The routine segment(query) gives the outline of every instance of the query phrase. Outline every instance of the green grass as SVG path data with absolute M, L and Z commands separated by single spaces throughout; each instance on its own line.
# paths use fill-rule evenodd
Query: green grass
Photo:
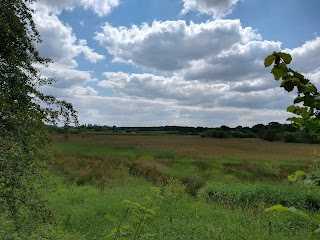
M 145 233 L 145 239 L 254 239 L 318 239 L 310 233 L 315 226 L 310 221 L 306 221 L 295 215 L 274 213 L 266 214 L 263 209 L 251 208 L 239 208 L 237 205 L 232 208 L 224 207 L 216 203 L 208 203 L 200 201 L 187 195 L 182 195 L 175 198 L 167 197 L 169 201 L 164 200 L 158 204 L 158 208 L 154 217 L 148 222 Z M 125 215 L 126 207 L 122 201 L 126 199 L 143 204 L 145 201 L 144 196 L 149 195 L 149 188 L 153 185 L 142 179 L 138 179 L 126 178 L 123 182 L 104 190 L 99 190 L 93 187 L 89 186 L 78 187 L 74 186 L 66 187 L 60 182 L 56 181 L 56 189 L 49 194 L 52 202 L 52 206 L 55 210 L 55 220 L 58 226 L 68 233 L 78 234 L 86 239 L 105 239 L 116 226 L 113 219 L 120 219 Z
M 102 239 L 108 235 L 113 227 L 106 217 L 110 215 L 116 218 L 121 216 L 121 214 L 125 212 L 126 208 L 122 201 L 125 199 L 131 199 L 136 202 L 148 194 L 151 184 L 144 180 L 133 178 L 128 178 L 116 187 L 111 187 L 106 190 L 100 190 L 90 186 L 74 186 L 66 187 L 61 183 L 57 185 L 55 191 L 50 192 L 50 198 L 52 202 L 52 206 L 55 210 L 55 221 L 67 231 L 80 233 L 88 239 Z
M 316 210 L 320 210 L 320 192 L 313 188 L 305 187 L 307 186 L 282 184 L 269 182 L 252 184 L 248 183 L 231 182 L 227 183 L 217 182 L 209 182 L 199 192 L 198 194 L 200 198 L 209 201 L 217 202 L 232 207 L 251 207 L 264 209 L 265 208 L 272 205 L 280 204 L 287 207 L 294 206 L 301 209 Z
M 50 165 L 50 175 L 53 180 L 51 191 L 47 193 L 55 213 L 56 227 L 70 237 L 79 236 L 85 239 L 106 239 L 126 212 L 126 206 L 122 201 L 126 199 L 144 205 L 151 186 L 161 187 L 164 195 L 167 179 L 178 179 L 184 184 L 186 193 L 178 196 L 169 194 L 158 204 L 155 216 L 148 221 L 142 239 L 319 239 L 311 233 L 316 227 L 311 221 L 288 213 L 265 213 L 264 208 L 279 203 L 289 206 L 293 205 L 301 209 L 319 208 L 320 196 L 319 191 L 311 191 L 299 185 L 289 186 L 285 183 L 287 175 L 298 169 L 308 169 L 309 162 L 297 160 L 296 151 L 292 161 L 290 156 L 285 157 L 288 151 L 285 144 L 283 151 L 275 145 L 268 143 L 268 151 L 262 151 L 259 156 L 256 151 L 261 147 L 259 142 L 242 140 L 240 146 L 233 140 L 213 143 L 222 145 L 227 153 L 216 155 L 208 155 L 211 144 L 201 145 L 204 140 L 199 138 L 199 146 L 206 154 L 199 154 L 194 146 L 194 138 L 181 137 L 183 142 L 177 142 L 180 137 L 170 136 L 175 139 L 173 143 L 167 136 L 157 136 L 142 138 L 132 136 L 90 135 L 86 140 L 76 138 L 69 141 L 56 141 L 53 147 L 54 159 Z M 268 160 L 272 148 L 276 148 L 280 158 Z M 257 149 L 245 156 L 244 150 L 249 151 L 251 143 Z M 182 146 L 189 140 L 192 147 Z M 179 187 L 173 186 L 173 192 L 179 192 Z M 171 148 L 172 144 L 177 144 L 175 148 Z M 299 151 L 304 151 L 302 147 Z

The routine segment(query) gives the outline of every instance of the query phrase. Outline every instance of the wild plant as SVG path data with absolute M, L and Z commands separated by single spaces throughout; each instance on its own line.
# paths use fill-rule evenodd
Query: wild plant
M 132 239 L 134 240 L 142 238 L 145 234 L 147 225 L 151 218 L 153 218 L 159 205 L 159 203 L 163 200 L 163 196 L 161 194 L 161 189 L 156 187 L 152 187 L 150 195 L 145 197 L 146 202 L 144 205 L 128 200 L 124 200 L 123 202 L 127 207 L 125 212 L 123 216 L 119 219 L 108 216 L 107 217 L 115 223 L 116 227 L 112 231 L 112 233 L 105 239 L 115 239 L 113 240 L 120 239 L 124 240 L 127 239 Z
M 173 220 L 176 213 L 173 209 L 178 209 L 174 206 L 177 205 L 177 207 L 181 204 L 181 200 L 187 196 L 186 189 L 187 191 L 187 187 L 180 181 L 177 179 L 171 178 L 167 180 L 167 184 L 164 188 L 163 193 L 164 198 L 163 203 L 163 207 L 162 207 L 167 216 L 171 226 L 173 225 Z

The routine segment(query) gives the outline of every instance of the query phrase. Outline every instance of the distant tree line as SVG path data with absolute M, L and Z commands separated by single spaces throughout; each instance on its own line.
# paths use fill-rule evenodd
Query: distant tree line
M 86 124 L 82 125 L 78 128 L 72 128 L 67 131 L 71 133 L 93 133 L 126 134 L 138 134 L 142 135 L 153 134 L 167 134 L 190 135 L 199 135 L 205 138 L 257 138 L 269 141 L 279 141 L 297 143 L 319 143 L 319 140 L 314 136 L 312 136 L 305 131 L 297 129 L 290 124 L 283 124 L 276 122 L 271 122 L 265 125 L 263 124 L 257 124 L 251 127 L 238 126 L 233 128 L 224 125 L 219 127 L 212 128 L 204 127 L 172 126 L 144 127 L 122 127 L 102 125 L 92 124 Z M 50 132 L 62 133 L 66 132 L 65 128 L 54 126 L 49 126 Z

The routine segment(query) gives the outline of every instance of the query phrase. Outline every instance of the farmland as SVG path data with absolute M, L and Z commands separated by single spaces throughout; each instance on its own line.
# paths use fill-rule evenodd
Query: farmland
M 268 142 L 258 139 L 212 139 L 186 135 L 182 136 L 176 135 L 150 136 L 89 134 L 83 138 L 77 134 L 71 134 L 68 140 L 57 134 L 52 137 L 53 153 L 54 157 L 49 167 L 49 191 L 45 192 L 52 205 L 55 222 L 66 239 L 112 239 L 133 239 L 137 235 L 142 239 L 318 239 L 312 232 L 316 226 L 312 221 L 290 213 L 265 213 L 264 209 L 272 205 L 281 203 L 285 206 L 294 206 L 302 210 L 314 211 L 319 209 L 320 192 L 297 184 L 289 184 L 286 176 L 297 170 L 310 171 L 314 165 L 313 155 L 320 145 Z M 152 216 L 145 216 L 143 212 L 128 214 L 131 204 L 152 210 Z M 140 219 L 145 219 L 138 233 Z M 150 206 L 150 198 L 153 202 Z

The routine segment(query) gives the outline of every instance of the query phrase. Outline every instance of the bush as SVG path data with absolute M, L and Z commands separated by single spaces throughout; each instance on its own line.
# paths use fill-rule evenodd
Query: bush
M 297 142 L 296 134 L 294 133 L 289 132 L 285 132 L 283 136 L 283 141 L 288 143 L 292 143 Z
M 226 131 L 213 129 L 211 130 L 205 131 L 205 132 L 201 134 L 201 137 L 218 138 L 228 138 L 230 137 L 230 133 Z
M 264 139 L 262 140 L 270 141 L 271 141 L 271 142 L 276 140 L 277 139 L 277 135 L 276 131 L 272 130 L 273 129 L 270 129 L 266 130 L 263 134 L 262 138 Z

